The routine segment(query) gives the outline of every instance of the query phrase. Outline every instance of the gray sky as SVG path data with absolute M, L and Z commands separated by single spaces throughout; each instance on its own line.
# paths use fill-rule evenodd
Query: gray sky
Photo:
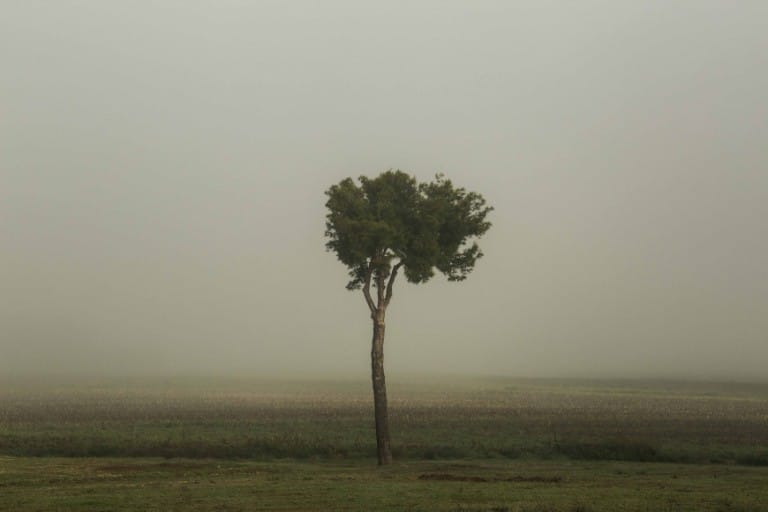
M 460 185 L 482 193 L 495 207 L 493 227 L 481 244 L 486 254 L 469 280 L 459 285 L 436 280 L 423 287 L 400 283 L 388 315 L 387 369 L 394 372 L 757 378 L 768 364 L 768 1 L 554 1 L 289 2 L 279 1 L 3 1 L 0 5 L 0 372 L 133 372 L 368 373 L 370 325 L 362 295 L 345 291 L 346 271 L 323 247 L 325 188 L 343 178 L 398 168 L 426 179 L 441 171 Z

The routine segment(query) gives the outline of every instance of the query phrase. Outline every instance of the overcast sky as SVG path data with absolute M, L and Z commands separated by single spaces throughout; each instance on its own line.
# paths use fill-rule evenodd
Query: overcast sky
M 569 375 L 764 378 L 768 360 L 768 6 L 764 0 L 446 1 L 67 1 L 3 0 L 0 11 L 0 373 L 122 373 L 368 374 L 370 323 L 361 293 L 345 291 L 346 269 L 324 250 L 324 189 L 344 178 L 399 168 L 425 180 L 442 171 L 457 184 L 482 193 L 494 207 L 493 226 L 481 244 L 486 254 L 467 281 L 455 285 L 438 278 L 421 287 L 400 282 L 388 314 L 387 368 L 390 373 L 474 373 L 525 376 Z

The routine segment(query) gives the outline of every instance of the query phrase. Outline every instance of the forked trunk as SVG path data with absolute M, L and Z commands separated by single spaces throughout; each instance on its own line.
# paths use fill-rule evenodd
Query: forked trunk
M 374 402 L 378 465 L 386 465 L 392 462 L 388 421 L 386 384 L 385 380 L 383 347 L 385 331 L 384 317 L 383 312 L 379 312 L 373 318 L 373 334 L 371 354 L 372 374 L 372 382 Z

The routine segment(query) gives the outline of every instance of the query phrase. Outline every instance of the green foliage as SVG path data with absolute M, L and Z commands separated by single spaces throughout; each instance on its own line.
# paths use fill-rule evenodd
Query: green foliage
M 348 267 L 351 279 L 347 289 L 357 289 L 363 286 L 373 277 L 374 286 L 383 286 L 382 279 L 390 275 L 393 264 L 402 267 L 407 280 L 413 283 L 423 283 L 432 278 L 436 269 L 452 281 L 464 280 L 483 254 L 474 239 L 483 235 L 492 225 L 485 219 L 491 209 L 480 194 L 453 187 L 451 181 L 438 174 L 434 181 L 420 184 L 412 176 L 400 171 L 387 171 L 375 178 L 359 177 L 359 184 L 348 178 L 326 190 L 328 211 L 326 221 L 327 249 L 336 253 L 339 260 Z

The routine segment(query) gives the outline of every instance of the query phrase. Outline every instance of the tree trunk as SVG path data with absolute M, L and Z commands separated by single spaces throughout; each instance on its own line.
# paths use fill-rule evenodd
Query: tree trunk
M 385 380 L 383 347 L 385 331 L 384 312 L 379 310 L 373 317 L 373 334 L 371 354 L 372 374 L 372 385 L 373 389 L 378 462 L 379 465 L 386 465 L 392 463 L 388 419 L 386 385 Z

